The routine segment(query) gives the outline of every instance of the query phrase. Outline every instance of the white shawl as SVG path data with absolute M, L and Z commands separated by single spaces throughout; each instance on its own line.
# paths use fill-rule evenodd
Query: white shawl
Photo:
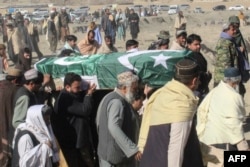
M 208 145 L 225 143 L 236 144 L 244 139 L 243 125 L 243 121 L 245 116 L 245 112 L 244 103 L 243 99 L 238 92 L 237 92 L 229 85 L 221 81 L 219 85 L 210 92 L 205 98 L 201 104 L 198 109 L 197 116 L 197 134 L 200 141 Z
M 15 133 L 13 141 L 13 147 L 15 144 L 15 140 L 17 135 L 20 131 L 27 130 L 34 134 L 37 140 L 41 143 L 25 153 L 24 155 L 20 156 L 20 158 L 19 163 L 20 167 L 35 167 L 42 166 L 49 167 L 53 165 L 47 161 L 51 156 L 54 163 L 59 161 L 59 158 L 58 149 L 55 138 L 51 125 L 47 126 L 43 118 L 41 110 L 44 105 L 35 105 L 30 107 L 29 108 L 27 112 L 26 121 L 26 122 L 19 125 L 16 130 Z M 46 145 L 43 143 L 47 142 L 48 140 L 52 144 L 52 148 L 50 148 Z

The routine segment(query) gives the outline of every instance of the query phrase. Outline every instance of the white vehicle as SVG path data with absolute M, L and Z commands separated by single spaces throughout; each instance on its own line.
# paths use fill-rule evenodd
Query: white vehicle
M 180 10 L 179 5 L 170 5 L 169 8 L 168 13 L 169 15 L 173 14 L 177 14 L 179 11 Z
M 31 14 L 36 15 L 49 15 L 49 13 L 48 9 L 35 9 L 35 11 Z
M 158 12 L 163 11 L 168 11 L 169 10 L 169 6 L 167 5 L 159 5 L 158 4 L 157 9 Z
M 244 10 L 244 6 L 240 5 L 234 5 L 236 6 L 232 6 L 227 9 L 231 10 Z
M 14 10 L 16 11 L 14 12 L 19 12 L 23 15 L 28 14 L 28 10 L 23 9 L 19 8 L 18 8 Z

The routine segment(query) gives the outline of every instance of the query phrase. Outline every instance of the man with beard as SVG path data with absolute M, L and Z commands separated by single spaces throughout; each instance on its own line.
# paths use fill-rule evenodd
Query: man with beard
M 62 49 L 62 51 L 65 50 L 71 50 L 75 53 L 80 53 L 80 52 L 76 44 L 77 38 L 75 35 L 68 35 L 64 38 L 66 38 L 66 40 L 65 44 Z
M 104 42 L 100 48 L 99 48 L 97 53 L 104 54 L 112 53 L 114 52 L 118 52 L 117 48 L 115 48 L 112 42 L 112 37 L 110 36 L 105 36 L 104 38 Z
M 92 94 L 96 87 L 96 84 L 90 84 L 85 81 L 83 82 L 81 77 L 74 73 L 67 73 L 64 80 L 64 89 L 60 93 L 55 103 L 54 112 L 51 117 L 51 121 L 53 129 L 66 160 L 69 167 L 86 167 L 84 166 L 93 167 L 93 159 L 90 155 L 91 146 L 92 138 L 91 140 L 89 117 L 92 111 L 93 104 L 92 103 Z M 88 89 L 83 90 L 83 86 Z
M 184 30 L 178 30 L 176 33 L 176 40 L 174 40 L 171 47 L 170 46 L 170 50 L 185 50 L 186 46 L 187 32 Z
M 80 51 L 81 54 L 84 55 L 89 55 L 96 54 L 97 52 L 98 47 L 99 49 L 99 45 L 98 42 L 93 38 L 95 38 L 95 34 L 94 30 L 89 30 L 87 34 L 83 40 L 82 40 L 78 43 L 78 47 Z
M 130 14 L 128 18 L 128 22 L 130 26 L 130 33 L 132 37 L 132 39 L 137 39 L 138 35 L 139 31 L 140 33 L 139 25 L 139 21 L 140 19 L 137 13 L 134 12 L 134 9 L 131 9 L 130 12 Z
M 122 73 L 118 74 L 117 79 L 118 81 L 116 89 L 112 92 L 106 95 L 102 100 L 98 108 L 96 121 L 97 125 L 97 130 L 99 142 L 98 145 L 98 151 L 99 161 L 100 167 L 114 167 L 112 166 L 120 167 L 124 166 L 129 167 L 135 167 L 135 158 L 137 159 L 141 154 L 138 150 L 138 148 L 135 141 L 137 137 L 135 128 L 136 124 L 136 117 L 134 113 L 130 103 L 134 100 L 134 96 L 138 88 L 138 76 L 134 74 L 130 71 L 127 71 Z
M 202 146 L 203 150 L 202 150 L 204 158 L 207 162 L 204 165 L 208 167 L 218 167 L 224 166 L 224 151 L 249 150 L 249 145 L 245 138 L 244 131 L 243 127 L 246 114 L 243 97 L 237 92 L 241 79 L 241 75 L 238 69 L 233 67 L 229 67 L 224 70 L 223 78 L 220 82 L 205 98 L 201 104 L 198 109 L 197 116 L 197 133 Z

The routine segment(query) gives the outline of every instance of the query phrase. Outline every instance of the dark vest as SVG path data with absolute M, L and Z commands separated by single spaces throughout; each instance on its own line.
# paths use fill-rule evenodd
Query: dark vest
M 127 159 L 126 156 L 114 139 L 111 135 L 108 129 L 108 112 L 107 107 L 109 102 L 114 99 L 118 99 L 122 102 L 124 110 L 123 109 L 124 114 L 124 118 L 122 127 L 121 128 L 125 135 L 134 142 L 134 133 L 135 133 L 133 128 L 131 128 L 133 123 L 132 112 L 130 104 L 122 97 L 117 93 L 115 92 L 111 92 L 105 97 L 104 98 L 101 108 L 98 108 L 102 111 L 100 114 L 100 121 L 98 129 L 99 139 L 98 150 L 98 154 L 100 158 L 112 164 L 118 164 L 122 162 L 123 162 L 123 160 Z
M 20 157 L 18 153 L 18 143 L 21 137 L 24 135 L 28 134 L 31 138 L 33 144 L 33 148 L 34 147 L 40 143 L 32 133 L 27 130 L 22 130 L 24 131 L 20 131 L 17 135 L 15 141 L 14 149 L 13 152 L 12 163 L 12 167 L 19 167 L 19 161 Z
M 30 92 L 28 89 L 23 86 L 19 88 L 16 93 L 14 99 L 14 108 L 16 103 L 18 99 L 18 98 L 24 95 L 27 95 L 29 98 L 29 104 L 28 108 L 29 107 L 33 105 L 37 104 L 37 99 L 34 93 Z

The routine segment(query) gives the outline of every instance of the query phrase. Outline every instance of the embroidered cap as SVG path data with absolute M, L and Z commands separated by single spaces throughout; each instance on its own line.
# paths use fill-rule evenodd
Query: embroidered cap
M 123 72 L 117 75 L 118 84 L 119 83 L 124 83 L 128 81 L 132 81 L 135 80 L 136 77 L 138 81 L 138 76 L 131 71 L 126 71 L 124 72 Z
M 197 75 L 198 75 L 199 71 L 199 67 L 196 62 L 193 61 L 189 59 L 183 59 L 179 61 L 178 61 L 175 66 L 175 77 L 179 78 L 184 77 L 193 77 Z

